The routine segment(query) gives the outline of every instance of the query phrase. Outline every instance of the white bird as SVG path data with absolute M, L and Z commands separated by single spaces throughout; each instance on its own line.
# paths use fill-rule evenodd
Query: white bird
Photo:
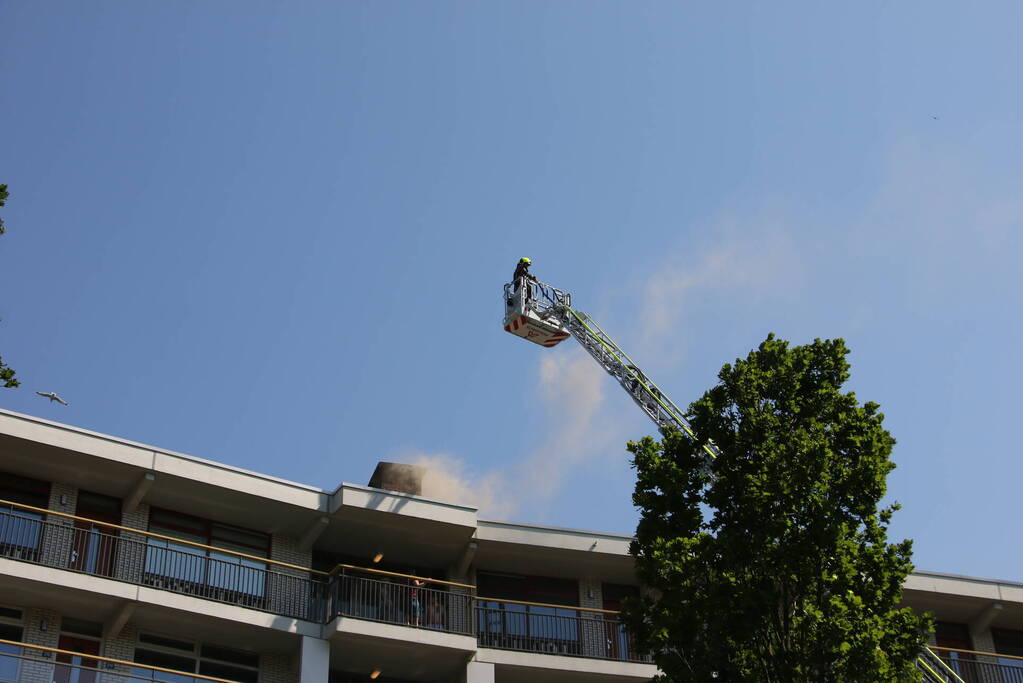
M 39 395 L 48 398 L 51 402 L 55 401 L 65 406 L 70 405 L 60 397 L 54 392 L 49 392 L 47 393 L 35 391 Z

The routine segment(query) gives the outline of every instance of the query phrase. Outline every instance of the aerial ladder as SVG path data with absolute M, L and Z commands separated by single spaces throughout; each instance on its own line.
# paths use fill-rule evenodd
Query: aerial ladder
M 644 413 L 651 418 L 661 431 L 674 429 L 696 440 L 696 435 L 684 413 L 589 316 L 573 308 L 570 294 L 528 276 L 504 285 L 504 330 L 546 348 L 554 347 L 571 336 L 575 338 L 603 369 L 617 381 Z M 963 679 L 930 648 L 925 647 L 916 661 L 916 667 L 922 674 L 922 680 L 928 683 L 964 683 Z M 711 464 L 720 454 L 718 447 L 709 440 L 700 445 L 704 455 L 704 466 L 709 472 Z
M 661 430 L 674 429 L 696 440 L 696 435 L 682 411 L 589 316 L 573 308 L 570 294 L 536 280 L 524 278 L 504 286 L 505 315 L 504 328 L 507 332 L 548 348 L 555 346 L 569 337 L 574 337 L 602 368 L 618 382 L 634 401 Z M 707 468 L 720 451 L 710 441 L 701 444 Z

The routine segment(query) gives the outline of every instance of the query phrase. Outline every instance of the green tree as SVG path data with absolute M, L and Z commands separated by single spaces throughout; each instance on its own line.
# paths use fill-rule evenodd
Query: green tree
M 0 357 L 0 380 L 5 388 L 12 388 L 17 387 L 21 384 L 15 377 L 15 371 L 3 362 L 2 357 Z M 4 206 L 9 195 L 6 184 L 0 184 L 0 207 Z M 5 232 L 5 227 L 2 218 L 0 218 L 0 236 Z
M 883 427 L 877 403 L 859 403 L 854 394 L 840 391 L 849 376 L 848 349 L 841 338 L 793 347 L 771 335 L 748 357 L 722 367 L 717 384 L 689 407 L 696 440 L 671 432 L 658 442 L 648 437 L 628 445 L 638 477 L 633 499 L 642 514 L 632 548 L 640 580 L 654 591 L 626 609 L 624 618 L 640 649 L 652 651 L 665 681 L 858 681 L 867 682 L 919 680 L 913 664 L 933 623 L 930 618 L 899 607 L 903 581 L 911 570 L 911 541 L 887 543 L 887 527 L 897 505 L 879 508 L 893 464 L 889 458 L 895 440 Z M 707 469 L 700 444 L 711 439 L 722 452 Z

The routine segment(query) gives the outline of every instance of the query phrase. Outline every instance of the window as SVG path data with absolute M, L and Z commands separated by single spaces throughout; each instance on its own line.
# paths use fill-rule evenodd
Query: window
M 52 683 L 96 683 L 98 678 L 99 661 L 91 657 L 99 654 L 101 643 L 99 638 L 86 638 L 64 632 L 66 624 L 62 624 L 61 632 L 58 640 L 57 647 L 65 652 L 57 653 L 55 657 L 56 665 L 53 672 Z M 83 621 L 83 626 L 89 623 Z
M 77 495 L 76 514 L 82 517 L 112 524 L 120 524 L 122 515 L 122 501 L 118 498 L 83 490 L 79 490 Z
M 83 490 L 78 491 L 76 512 L 78 516 L 92 521 L 76 520 L 69 568 L 92 574 L 113 576 L 118 552 L 118 530 L 103 523 L 119 524 L 121 520 L 121 499 Z
M 1013 657 L 1019 657 L 1023 656 L 1023 631 L 996 628 L 992 628 L 991 632 L 993 640 L 995 652 L 1001 655 L 1009 655 Z M 1007 657 L 998 657 L 999 664 L 1012 667 L 1023 667 L 1023 660 Z
M 21 659 L 16 656 L 22 654 L 22 648 L 4 643 L 0 643 L 0 683 L 14 683 L 18 680 Z M 0 639 L 15 641 L 21 641 L 23 634 L 21 623 L 21 611 L 9 608 L 0 608 Z
M 38 549 L 42 528 L 43 514 L 26 510 L 10 505 L 0 504 L 0 554 L 35 560 Z M 47 482 L 4 473 L 0 478 L 0 500 L 5 500 L 41 508 L 47 508 L 49 502 L 50 486 Z
M 578 605 L 579 590 L 577 581 L 572 579 L 479 572 L 478 578 L 478 592 L 485 597 L 503 598 L 531 602 L 539 602 L 573 607 Z
M 579 613 L 574 607 L 578 602 L 578 584 L 575 580 L 545 577 L 482 573 L 478 575 L 478 593 L 489 600 L 480 601 L 478 629 L 488 646 L 570 654 L 579 654 Z M 506 600 L 542 603 L 545 605 L 524 605 Z
M 134 659 L 136 663 L 176 670 L 181 674 L 155 671 L 138 667 L 132 669 L 132 674 L 141 678 L 172 683 L 191 683 L 197 680 L 187 674 L 200 674 L 222 678 L 243 683 L 257 683 L 259 676 L 259 654 L 211 644 L 198 644 L 172 638 L 142 633 L 139 637 Z
M 962 663 L 974 660 L 975 655 L 965 652 L 960 652 L 956 650 L 972 650 L 973 646 L 968 628 L 965 624 L 937 621 L 935 627 L 935 636 L 938 655 L 955 671 L 961 675 L 967 674 L 966 668 L 974 665 Z
M 605 621 L 604 632 L 606 647 L 606 656 L 617 659 L 630 659 L 635 655 L 636 650 L 633 638 L 626 631 L 623 625 L 615 615 L 602 615 Z M 620 612 L 626 600 L 639 598 L 639 590 L 636 586 L 602 583 L 602 609 Z
M 0 477 L 0 499 L 8 500 L 19 503 L 47 509 L 49 501 L 50 487 L 49 482 L 3 473 Z
M 165 539 L 147 538 L 146 573 L 169 578 L 189 584 L 209 586 L 232 593 L 263 597 L 265 590 L 265 563 L 214 550 L 199 548 Z M 178 539 L 261 557 L 269 557 L 269 535 L 161 509 L 152 509 L 149 531 Z
M 103 623 L 67 617 L 63 617 L 61 621 L 61 632 L 96 638 L 102 638 Z

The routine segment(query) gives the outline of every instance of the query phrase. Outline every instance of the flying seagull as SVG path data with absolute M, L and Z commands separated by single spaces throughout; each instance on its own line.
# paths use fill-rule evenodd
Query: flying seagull
M 41 396 L 49 399 L 51 402 L 55 401 L 65 406 L 70 405 L 60 397 L 54 392 L 50 392 L 46 393 L 37 391 L 36 393 Z

